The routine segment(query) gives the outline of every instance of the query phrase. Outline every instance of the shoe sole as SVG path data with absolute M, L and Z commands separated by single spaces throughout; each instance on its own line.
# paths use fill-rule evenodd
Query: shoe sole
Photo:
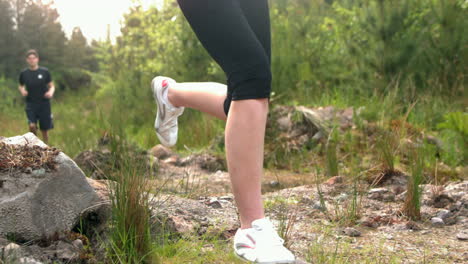
M 158 131 L 157 127 L 156 129 L 157 120 L 158 120 L 161 113 L 162 112 L 164 112 L 165 114 L 166 110 L 164 104 L 160 103 L 160 101 L 157 95 L 157 87 L 155 87 L 156 83 L 155 80 L 160 76 L 154 77 L 151 83 L 151 87 L 153 94 L 154 99 L 157 106 L 157 113 L 154 126 L 157 136 L 163 146 L 170 147 L 176 144 L 168 144 L 170 143 L 166 141 Z

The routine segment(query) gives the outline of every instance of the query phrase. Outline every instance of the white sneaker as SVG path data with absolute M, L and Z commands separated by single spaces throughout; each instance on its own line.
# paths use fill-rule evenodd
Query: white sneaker
M 175 107 L 168 104 L 163 98 L 163 94 L 166 89 L 177 82 L 169 77 L 160 76 L 156 76 L 152 81 L 151 86 L 153 93 L 154 98 L 157 105 L 157 113 L 154 126 L 158 137 L 161 143 L 165 146 L 169 147 L 175 145 L 177 141 L 178 131 L 178 125 L 177 120 L 178 116 L 182 115 L 185 107 Z
M 283 246 L 284 240 L 280 238 L 275 230 L 273 225 L 268 218 L 261 218 L 263 219 L 258 219 L 252 222 L 252 228 L 244 229 L 238 229 L 234 237 L 234 251 L 237 256 L 244 260 L 256 263 L 268 264 L 289 263 L 295 263 L 295 257 L 288 249 Z

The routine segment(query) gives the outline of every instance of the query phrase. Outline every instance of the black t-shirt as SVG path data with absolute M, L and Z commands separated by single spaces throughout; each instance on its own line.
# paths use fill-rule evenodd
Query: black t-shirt
M 30 103 L 35 103 L 46 102 L 50 100 L 43 95 L 49 90 L 48 85 L 52 80 L 51 74 L 46 67 L 40 67 L 36 70 L 30 70 L 29 68 L 22 71 L 19 77 L 19 83 L 26 86 L 26 90 L 28 91 L 28 95 L 25 100 Z

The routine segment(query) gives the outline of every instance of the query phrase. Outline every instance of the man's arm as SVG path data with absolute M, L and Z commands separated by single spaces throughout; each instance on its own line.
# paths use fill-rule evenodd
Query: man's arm
M 48 90 L 45 94 L 44 96 L 49 99 L 53 97 L 55 91 L 55 87 L 53 82 L 52 81 L 48 83 Z
M 25 88 L 25 82 L 23 72 L 21 72 L 19 78 L 19 84 L 18 88 L 23 97 L 27 96 L 28 94 L 28 93 Z
M 24 97 L 28 95 L 28 93 L 25 88 L 25 85 L 20 84 L 18 87 L 19 90 L 23 97 Z

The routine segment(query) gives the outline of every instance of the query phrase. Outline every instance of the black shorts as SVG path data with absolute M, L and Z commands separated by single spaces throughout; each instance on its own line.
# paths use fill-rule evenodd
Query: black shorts
M 184 15 L 202 44 L 215 61 L 221 66 L 227 77 L 227 96 L 224 102 L 224 110 L 227 116 L 231 100 L 236 100 L 262 98 L 270 98 L 271 86 L 271 42 L 269 9 L 267 0 L 177 0 Z
M 44 101 L 46 102 L 34 103 L 28 102 L 26 105 L 26 109 L 25 109 L 29 124 L 33 123 L 35 124 L 39 121 L 40 130 L 49 130 L 53 128 L 54 127 L 53 122 L 53 116 L 51 112 L 51 108 L 50 101 Z

